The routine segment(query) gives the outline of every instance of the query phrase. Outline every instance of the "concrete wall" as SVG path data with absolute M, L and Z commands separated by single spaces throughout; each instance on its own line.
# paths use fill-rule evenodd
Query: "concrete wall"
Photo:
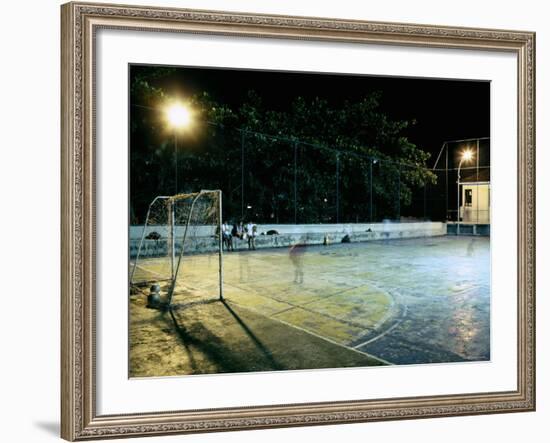
M 316 234 L 320 233 L 339 234 L 356 234 L 366 232 L 370 230 L 377 233 L 384 232 L 400 232 L 402 231 L 424 233 L 429 232 L 435 235 L 445 235 L 445 224 L 440 222 L 381 222 L 383 223 L 335 224 L 262 224 L 258 225 L 258 234 L 274 230 L 281 234 Z M 140 239 L 143 233 L 143 225 L 130 226 L 130 240 Z M 194 229 L 202 236 L 209 236 L 214 234 L 216 228 L 213 226 L 205 226 Z M 168 232 L 166 226 L 148 226 L 145 233 L 146 235 L 154 231 L 161 233 Z M 185 226 L 176 226 L 176 236 L 183 235 Z M 439 234 L 440 230 L 444 234 Z
M 256 249 L 280 247 L 287 247 L 297 243 L 304 243 L 310 245 L 320 245 L 326 242 L 330 244 L 339 243 L 347 236 L 351 242 L 442 236 L 448 232 L 445 223 L 435 222 L 392 223 L 356 224 L 291 225 L 264 225 L 258 226 L 258 233 L 276 230 L 278 235 L 257 235 L 256 240 Z M 202 227 L 203 235 L 189 239 L 185 249 L 190 253 L 197 253 L 217 250 L 217 241 L 212 227 Z M 144 240 L 141 256 L 160 256 L 168 254 L 168 242 L 165 238 L 158 240 Z M 132 226 L 130 230 L 130 256 L 134 258 L 138 251 L 140 241 L 143 230 L 143 226 Z M 236 250 L 248 249 L 248 241 L 233 238 L 233 245 Z M 146 233 L 154 231 L 156 227 L 148 227 Z M 178 229 L 177 236 L 183 233 L 182 229 Z M 157 227 L 157 233 L 163 230 Z M 176 245 L 176 254 L 180 248 Z

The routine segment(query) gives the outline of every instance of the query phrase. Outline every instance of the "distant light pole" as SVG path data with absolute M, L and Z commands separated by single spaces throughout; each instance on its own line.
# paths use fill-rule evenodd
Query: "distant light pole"
M 171 127 L 174 128 L 174 151 L 175 173 L 175 194 L 178 194 L 178 166 L 177 143 L 177 133 L 178 129 L 182 129 L 189 126 L 192 121 L 192 117 L 190 109 L 186 106 L 180 103 L 175 103 L 166 108 L 166 117 Z
M 457 228 L 456 232 L 458 236 L 460 233 L 460 177 L 461 179 L 460 172 L 461 166 L 464 161 L 468 162 L 473 158 L 473 154 L 471 150 L 467 149 L 462 152 L 461 159 L 459 163 L 457 178 Z
M 369 218 L 371 224 L 373 221 L 373 164 L 375 164 L 379 161 L 375 158 L 371 158 L 369 164 L 369 171 L 370 175 L 369 186 Z

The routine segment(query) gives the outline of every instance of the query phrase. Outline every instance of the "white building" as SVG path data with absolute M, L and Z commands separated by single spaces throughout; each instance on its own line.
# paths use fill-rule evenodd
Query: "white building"
M 471 174 L 460 181 L 461 193 L 461 198 L 460 215 L 461 223 L 482 224 L 490 224 L 490 184 L 488 170 L 478 174 Z

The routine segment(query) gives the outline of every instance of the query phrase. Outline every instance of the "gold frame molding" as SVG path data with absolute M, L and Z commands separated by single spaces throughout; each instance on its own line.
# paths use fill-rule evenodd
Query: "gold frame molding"
M 70 441 L 104 438 L 283 427 L 525 411 L 535 410 L 535 34 L 530 32 L 387 23 L 212 11 L 81 3 L 77 2 L 61 5 L 61 67 L 62 83 L 61 138 L 62 142 L 61 215 L 62 252 L 61 345 L 61 436 Z M 95 112 L 94 33 L 101 28 L 169 32 L 203 33 L 220 35 L 419 46 L 433 48 L 455 48 L 510 52 L 517 55 L 518 67 L 518 316 L 518 378 L 516 391 L 502 392 L 282 405 L 97 416 L 95 405 L 95 219 L 94 118 Z

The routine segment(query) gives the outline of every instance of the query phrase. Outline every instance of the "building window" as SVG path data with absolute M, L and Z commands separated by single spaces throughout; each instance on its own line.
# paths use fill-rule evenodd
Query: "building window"
M 465 206 L 472 206 L 472 189 L 466 189 L 465 192 Z

